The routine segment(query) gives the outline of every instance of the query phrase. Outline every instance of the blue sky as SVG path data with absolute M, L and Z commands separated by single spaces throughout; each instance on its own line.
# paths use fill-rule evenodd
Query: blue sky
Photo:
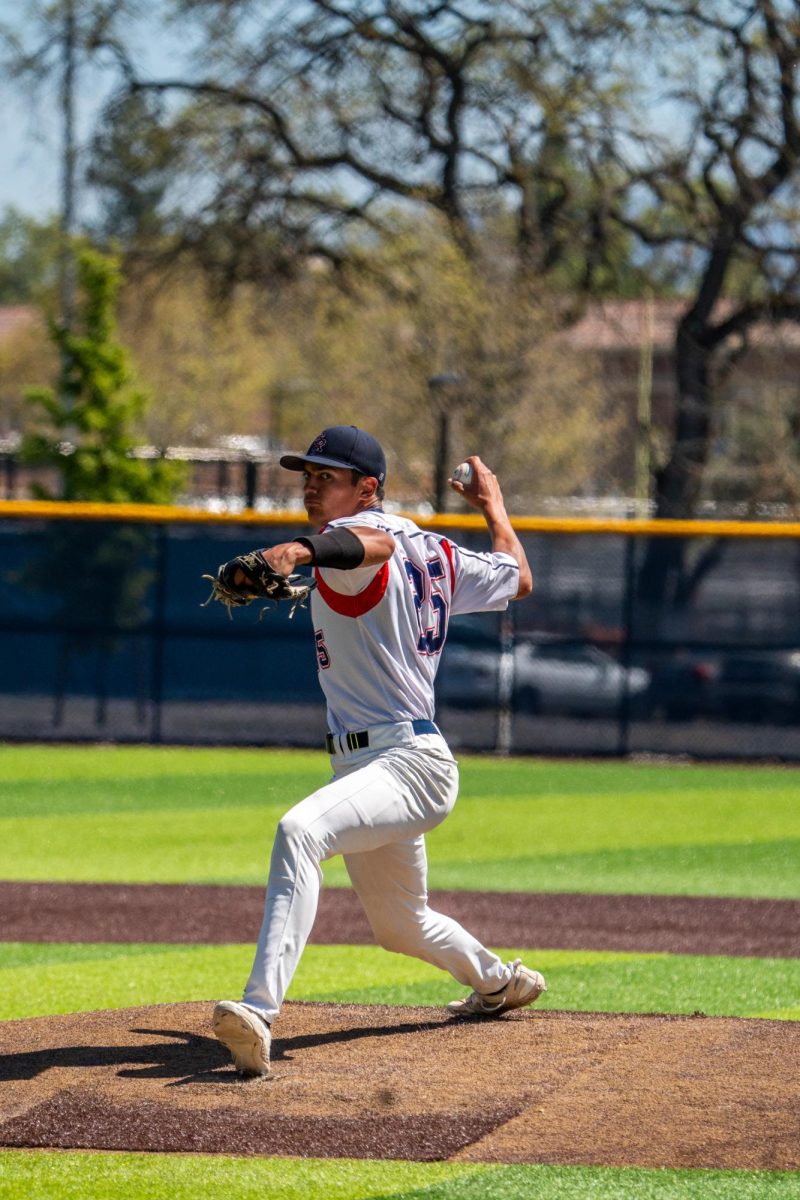
M 3 166 L 0 176 L 0 211 L 11 205 L 38 218 L 51 214 L 58 206 L 58 131 L 55 113 L 51 105 L 37 104 L 35 112 L 8 94 L 9 89 L 4 88 L 3 102 L 0 106 L 0 160 Z
M 9 205 L 35 217 L 42 218 L 57 211 L 60 200 L 60 156 L 61 134 L 57 78 L 38 85 L 10 81 L 0 75 L 0 214 Z M 128 30 L 140 73 L 154 77 L 179 70 L 181 57 L 189 52 L 184 30 L 167 31 L 159 19 L 151 17 Z M 84 61 L 76 79 L 78 143 L 86 143 L 95 117 L 118 77 L 108 66 L 87 65 Z M 84 215 L 91 197 L 83 194 Z

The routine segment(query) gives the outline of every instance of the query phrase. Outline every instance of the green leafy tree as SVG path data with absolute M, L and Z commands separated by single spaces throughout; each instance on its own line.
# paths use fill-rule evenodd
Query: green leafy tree
M 60 468 L 63 499 L 71 501 L 170 503 L 185 478 L 181 464 L 162 460 L 148 461 L 131 457 L 137 442 L 136 431 L 143 418 L 149 399 L 146 393 L 133 387 L 128 351 L 115 339 L 116 325 L 114 311 L 120 280 L 119 265 L 115 259 L 84 246 L 78 253 L 78 281 L 83 300 L 74 330 L 51 321 L 51 336 L 63 358 L 61 388 L 29 388 L 26 399 L 38 412 L 41 423 L 24 436 L 21 456 L 29 464 Z M 46 487 L 40 484 L 35 491 L 39 498 L 54 498 Z
M 674 417 L 666 451 L 651 483 L 659 518 L 696 516 L 707 495 L 721 371 L 736 344 L 766 322 L 800 321 L 800 32 L 796 3 L 785 0 L 513 0 L 431 5 L 421 0 L 266 6 L 262 21 L 252 22 L 252 6 L 221 0 L 182 0 L 180 16 L 200 28 L 199 54 L 163 79 L 129 76 L 134 94 L 185 96 L 182 108 L 168 110 L 181 134 L 185 240 L 215 248 L 204 260 L 227 285 L 273 277 L 303 256 L 326 258 L 337 268 L 391 223 L 394 206 L 439 214 L 461 253 L 480 270 L 487 251 L 487 230 L 505 232 L 502 250 L 532 296 L 551 295 L 554 313 L 565 326 L 579 313 L 582 297 L 678 290 L 685 300 L 674 334 Z M 641 584 L 649 605 L 661 608 L 679 584 L 686 560 L 680 542 L 657 539 L 649 547 Z M 273 257 L 265 253 L 264 230 L 271 232 Z
M 23 440 L 22 456 L 29 463 L 59 468 L 62 480 L 61 495 L 67 501 L 166 503 L 173 499 L 183 479 L 183 465 L 161 460 L 145 461 L 132 457 L 136 427 L 147 405 L 147 394 L 133 388 L 127 351 L 115 338 L 114 306 L 120 279 L 117 261 L 85 246 L 76 254 L 82 306 L 73 330 L 52 322 L 50 333 L 62 355 L 63 377 L 58 392 L 51 388 L 31 389 L 26 396 L 41 418 L 41 427 L 30 431 Z M 148 621 L 147 597 L 154 578 L 154 527 L 135 524 L 68 522 L 52 526 L 44 541 L 44 553 L 25 570 L 23 582 L 59 598 L 53 626 L 64 631 L 57 658 L 55 723 L 60 722 L 73 655 L 95 655 L 96 724 L 105 723 L 111 659 L 122 644 L 120 634 L 137 632 Z M 36 490 L 39 498 L 54 498 L 42 485 Z M 138 672 L 145 655 L 134 655 L 135 668 Z M 141 700 L 143 681 L 137 681 L 137 693 Z
M 0 305 L 21 305 L 37 302 L 54 287 L 57 277 L 60 246 L 60 234 L 56 220 L 39 221 L 9 206 L 0 218 Z

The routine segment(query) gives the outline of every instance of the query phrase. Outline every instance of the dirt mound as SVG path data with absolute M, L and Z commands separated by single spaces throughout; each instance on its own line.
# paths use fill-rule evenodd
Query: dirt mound
M 274 1076 L 264 1081 L 241 1081 L 209 1029 L 211 1004 L 191 1003 L 4 1022 L 0 1027 L 0 1074 L 3 1102 L 0 1117 L 0 1145 L 274 1155 L 725 1168 L 799 1169 L 800 1024 L 762 1020 L 522 1011 L 491 1020 L 459 1022 L 437 1009 L 289 1003 L 281 1014 L 273 1047 Z

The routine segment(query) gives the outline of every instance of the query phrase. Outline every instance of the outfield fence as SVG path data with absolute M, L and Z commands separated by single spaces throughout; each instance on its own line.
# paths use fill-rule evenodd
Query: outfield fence
M 800 528 L 798 524 L 514 518 L 534 571 L 535 593 L 503 614 L 453 618 L 437 683 L 437 718 L 454 748 L 551 755 L 655 755 L 800 761 Z M 201 577 L 242 551 L 294 537 L 306 521 L 297 513 L 206 514 L 193 509 L 0 501 L 0 738 L 7 740 L 322 746 L 326 729 L 308 612 L 242 610 L 229 620 L 220 605 L 202 606 L 210 587 Z M 480 516 L 444 514 L 418 520 L 473 548 L 489 548 L 485 526 Z

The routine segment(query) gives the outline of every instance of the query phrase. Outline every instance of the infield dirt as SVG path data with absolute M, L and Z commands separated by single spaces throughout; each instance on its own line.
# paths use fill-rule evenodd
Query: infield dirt
M 272 1078 L 242 1082 L 209 1029 L 210 1004 L 194 1003 L 6 1022 L 0 1027 L 3 1110 L 0 1146 L 50 1147 L 273 1155 L 680 1167 L 799 1169 L 800 1025 L 777 1021 L 523 1011 L 488 1020 L 457 1020 L 428 1008 L 287 1003 L 276 1029 Z
M 800 900 L 641 895 L 432 891 L 430 906 L 457 919 L 487 945 L 569 949 L 772 957 L 800 957 Z M 193 943 L 256 942 L 263 906 L 263 888 L 248 886 L 22 882 L 0 881 L 1 940 L 56 942 L 71 941 Z M 372 942 L 371 930 L 355 893 L 348 889 L 323 889 L 310 941 L 320 944 L 362 944 Z
M 211 1001 L 1 1022 L 0 1027 L 0 1146 L 469 1161 L 794 1170 L 800 1166 L 800 1022 L 522 1010 L 493 1019 L 458 1021 L 439 1009 L 289 1003 L 276 1021 L 272 1079 L 247 1082 L 238 1079 L 224 1050 L 210 1032 Z M 661 897 L 550 896 L 438 893 L 430 898 L 492 945 L 546 945 L 704 953 L 798 956 L 799 902 Z M 254 940 L 260 919 L 262 889 L 129 885 L 0 884 L 4 940 L 200 942 Z M 313 941 L 368 942 L 369 931 L 352 892 L 324 891 Z

